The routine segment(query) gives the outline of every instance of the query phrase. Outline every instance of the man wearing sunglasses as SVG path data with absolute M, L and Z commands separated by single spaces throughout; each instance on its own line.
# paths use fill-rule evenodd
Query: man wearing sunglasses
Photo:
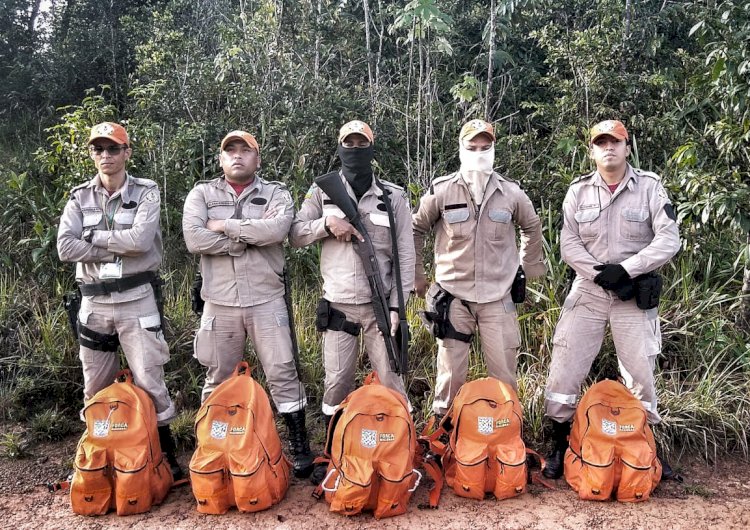
M 521 343 L 515 303 L 523 300 L 526 276 L 535 277 L 543 274 L 541 222 L 529 198 L 518 184 L 493 171 L 495 135 L 492 124 L 476 118 L 465 124 L 459 134 L 459 171 L 433 180 L 412 216 L 416 256 L 415 290 L 420 297 L 427 296 L 426 322 L 438 341 L 437 372 L 433 412 L 439 419 L 445 414 L 467 375 L 470 345 L 474 333 L 478 330 L 489 375 L 516 388 L 516 357 Z M 425 235 L 435 230 L 435 281 L 429 289 L 423 261 Z M 516 243 L 516 225 L 521 229 L 520 253 Z
M 88 400 L 101 390 L 111 384 L 120 368 L 117 350 L 121 346 L 136 385 L 148 393 L 154 402 L 162 450 L 166 453 L 175 479 L 181 478 L 182 472 L 175 457 L 175 447 L 168 427 L 176 412 L 165 385 L 163 366 L 169 359 L 169 348 L 164 338 L 159 293 L 161 282 L 158 275 L 163 253 L 160 223 L 160 194 L 155 182 L 129 175 L 125 169 L 132 153 L 127 132 L 120 124 L 106 122 L 93 126 L 88 143 L 90 155 L 98 172 L 91 180 L 74 188 L 61 216 L 56 247 L 61 261 L 76 263 L 76 280 L 82 297 L 77 326 L 84 380 L 84 399 Z

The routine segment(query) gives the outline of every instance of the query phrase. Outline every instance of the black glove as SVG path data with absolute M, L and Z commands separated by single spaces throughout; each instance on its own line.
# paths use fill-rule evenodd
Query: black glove
M 630 280 L 628 273 L 625 270 L 620 264 L 603 264 L 601 265 L 595 265 L 594 269 L 601 272 L 595 276 L 593 281 L 598 285 L 607 290 L 617 290 L 626 280 Z

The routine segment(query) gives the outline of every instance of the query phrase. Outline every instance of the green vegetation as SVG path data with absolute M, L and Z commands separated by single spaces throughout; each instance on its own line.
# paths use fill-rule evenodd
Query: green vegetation
M 190 312 L 189 291 L 196 260 L 187 254 L 180 234 L 183 198 L 196 181 L 218 174 L 217 147 L 225 131 L 245 127 L 260 139 L 263 177 L 285 182 L 299 204 L 313 177 L 333 167 L 337 128 L 346 120 L 360 117 L 373 125 L 380 174 L 405 186 L 414 204 L 432 178 L 457 167 L 456 136 L 463 121 L 479 116 L 495 123 L 498 135 L 496 162 L 503 172 L 522 183 L 543 218 L 548 271 L 544 280 L 530 285 L 530 298 L 520 309 L 523 337 L 518 383 L 526 414 L 528 439 L 543 442 L 543 391 L 554 328 L 567 285 L 567 271 L 559 256 L 560 205 L 570 180 L 592 169 L 586 151 L 588 126 L 603 118 L 621 118 L 635 137 L 633 164 L 660 173 L 678 209 L 684 249 L 664 271 L 665 291 L 661 304 L 663 353 L 659 360 L 658 389 L 665 423 L 656 436 L 710 460 L 727 451 L 747 455 L 750 409 L 750 23 L 748 0 L 572 0 L 412 1 L 278 0 L 229 1 L 135 0 L 102 4 L 88 0 L 54 2 L 50 12 L 39 13 L 40 0 L 7 0 L 0 11 L 0 185 L 0 377 L 0 421 L 27 422 L 35 439 L 61 436 L 60 414 L 74 419 L 81 402 L 81 378 L 76 348 L 60 300 L 72 283 L 72 267 L 58 262 L 55 250 L 57 221 L 70 189 L 94 173 L 84 148 L 90 126 L 105 119 L 125 122 L 133 140 L 132 174 L 156 179 L 163 195 L 167 331 L 173 358 L 166 367 L 168 384 L 182 413 L 175 437 L 183 447 L 191 446 L 190 417 L 199 404 L 202 369 L 192 357 L 192 338 L 198 319 Z M 289 249 L 303 377 L 315 412 L 322 392 L 321 340 L 312 323 L 319 286 L 316 249 Z M 428 416 L 434 381 L 436 345 L 419 324 L 420 299 L 408 306 L 414 335 L 408 387 L 419 420 Z M 592 370 L 592 380 L 617 368 L 610 342 Z M 471 378 L 485 373 L 481 356 L 474 352 L 469 363 Z M 17 448 L 23 444 L 16 434 L 6 434 L 0 445 Z

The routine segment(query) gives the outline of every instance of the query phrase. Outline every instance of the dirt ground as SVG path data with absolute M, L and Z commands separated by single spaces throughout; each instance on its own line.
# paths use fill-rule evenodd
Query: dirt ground
M 662 483 L 648 502 L 635 504 L 584 502 L 561 480 L 554 490 L 537 485 L 530 486 L 528 493 L 513 499 L 497 501 L 492 498 L 479 502 L 457 497 L 445 488 L 438 510 L 420 509 L 419 505 L 427 502 L 427 487 L 420 486 L 412 500 L 407 515 L 376 521 L 370 513 L 351 518 L 329 513 L 327 504 L 311 497 L 312 486 L 306 481 L 294 480 L 285 500 L 269 510 L 255 514 L 244 514 L 233 510 L 222 516 L 208 516 L 197 513 L 189 485 L 174 489 L 162 505 L 143 515 L 118 517 L 114 514 L 92 518 L 78 516 L 72 513 L 67 495 L 63 491 L 51 495 L 44 484 L 67 476 L 74 455 L 76 439 L 72 437 L 61 443 L 37 445 L 25 459 L 0 459 L 0 528 L 27 529 L 126 529 L 167 528 L 171 530 L 221 528 L 318 529 L 367 528 L 423 530 L 482 529 L 637 529 L 750 529 L 750 471 L 746 462 L 731 457 L 711 466 L 690 458 L 674 464 L 686 476 L 685 483 Z M 183 454 L 180 458 L 186 466 L 189 455 Z

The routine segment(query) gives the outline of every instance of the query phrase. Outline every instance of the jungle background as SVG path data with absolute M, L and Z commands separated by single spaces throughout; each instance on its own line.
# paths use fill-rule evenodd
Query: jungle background
M 166 378 L 181 413 L 172 430 L 185 450 L 192 446 L 192 420 L 199 405 L 203 371 L 192 355 L 192 339 L 199 320 L 191 311 L 189 293 L 198 258 L 188 254 L 181 235 L 182 202 L 196 181 L 217 176 L 219 141 L 228 130 L 243 128 L 255 134 L 261 143 L 262 177 L 285 182 L 299 206 L 313 178 L 335 167 L 336 132 L 342 123 L 357 117 L 375 129 L 377 167 L 382 176 L 406 187 L 413 205 L 433 178 L 458 168 L 457 132 L 465 120 L 482 117 L 496 124 L 497 170 L 523 184 L 543 220 L 548 273 L 529 285 L 528 299 L 519 309 L 523 340 L 519 362 L 519 391 L 524 406 L 527 440 L 537 447 L 544 442 L 543 392 L 553 332 L 569 280 L 558 250 L 562 200 L 570 180 L 593 169 L 587 153 L 587 130 L 594 121 L 623 119 L 635 140 L 632 165 L 660 173 L 678 211 L 683 250 L 661 271 L 666 281 L 661 303 L 663 352 L 658 361 L 657 385 L 664 423 L 656 435 L 678 452 L 688 451 L 711 461 L 728 452 L 747 456 L 750 412 L 750 2 L 743 0 L 417 0 L 396 2 L 383 0 L 130 0 L 4 0 L 0 5 L 0 418 L 0 452 L 9 457 L 23 456 L 34 443 L 58 439 L 83 429 L 77 419 L 82 393 L 81 370 L 61 296 L 73 286 L 73 266 L 58 261 L 55 245 L 58 220 L 71 188 L 95 174 L 85 147 L 91 125 L 107 119 L 125 124 L 134 148 L 130 173 L 157 181 L 162 193 L 162 228 L 165 241 L 166 333 L 172 351 Z M 314 329 L 314 307 L 320 292 L 317 249 L 287 250 L 294 281 L 295 316 L 304 382 L 310 395 L 309 420 L 318 418 L 323 377 L 321 339 Z M 429 416 L 437 347 L 417 319 L 422 300 L 412 300 L 409 307 L 413 338 L 407 387 L 419 422 Z M 611 340 L 590 373 L 592 381 L 617 369 Z M 470 378 L 483 376 L 485 368 L 476 344 L 470 362 Z

